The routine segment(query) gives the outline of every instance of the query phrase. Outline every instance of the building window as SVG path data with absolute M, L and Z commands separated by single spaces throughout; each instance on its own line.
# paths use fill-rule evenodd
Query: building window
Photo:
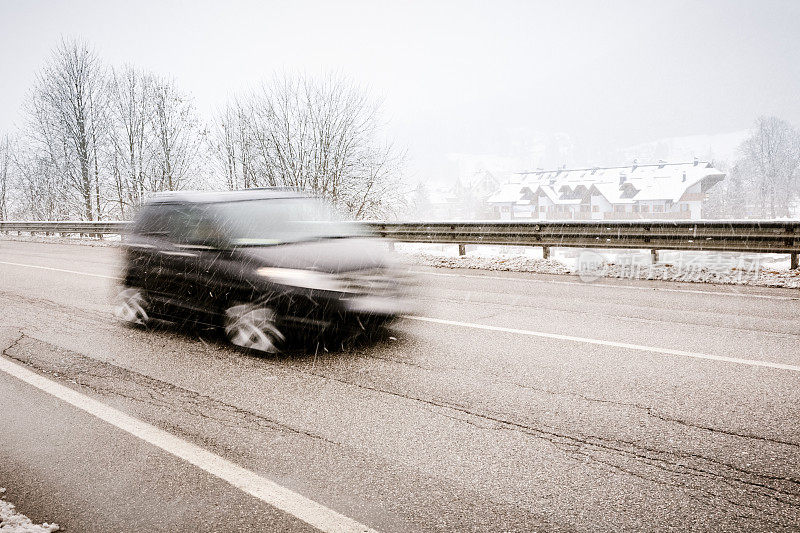
M 595 213 L 600 211 L 600 209 L 598 205 L 593 205 L 592 208 L 592 212 L 596 212 Z
M 539 209 L 540 212 L 545 212 L 546 210 L 545 206 L 540 206 Z
M 662 205 L 654 205 L 653 208 L 653 212 L 657 213 L 661 213 L 664 212 L 664 206 Z
M 632 212 L 637 213 L 640 211 L 640 206 L 638 205 L 633 205 L 632 208 Z
M 583 204 L 581 205 L 580 206 L 580 212 L 585 213 L 585 212 L 589 212 L 590 208 L 591 207 L 587 204 Z
M 620 213 L 625 212 L 625 205 L 615 205 L 614 208 L 614 212 Z
M 647 205 L 642 205 L 641 208 L 641 212 L 644 213 L 648 213 L 649 211 L 649 206 Z
M 689 204 L 680 204 L 680 210 L 684 212 L 689 211 L 690 211 L 690 207 Z

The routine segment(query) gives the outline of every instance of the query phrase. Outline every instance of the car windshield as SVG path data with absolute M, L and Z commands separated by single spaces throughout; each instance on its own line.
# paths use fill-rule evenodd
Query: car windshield
M 236 246 L 261 246 L 323 239 L 365 236 L 367 232 L 362 225 L 346 220 L 324 201 L 314 198 L 280 198 L 248 200 L 209 204 L 207 213 L 217 226 L 227 237 L 230 243 Z

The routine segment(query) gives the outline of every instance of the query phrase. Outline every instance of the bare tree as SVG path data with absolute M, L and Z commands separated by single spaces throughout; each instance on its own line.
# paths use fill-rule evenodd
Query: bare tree
M 177 190 L 198 184 L 201 171 L 200 162 L 203 132 L 193 106 L 191 99 L 185 94 L 177 90 L 173 82 L 168 80 L 157 80 L 154 84 L 152 95 L 152 107 L 149 124 L 153 134 L 153 149 L 150 191 Z
M 403 157 L 390 143 L 381 142 L 382 126 L 379 116 L 380 106 L 363 90 L 344 77 L 332 75 L 319 79 L 301 75 L 277 76 L 257 90 L 228 106 L 217 120 L 215 154 L 219 166 L 223 167 L 229 187 L 248 186 L 288 186 L 306 189 L 323 196 L 359 218 L 384 216 L 396 210 L 403 201 L 399 179 Z
M 27 122 L 9 164 L 15 171 L 20 207 L 29 217 L 50 219 L 81 218 L 92 220 L 110 216 L 126 218 L 152 192 L 207 185 L 204 170 L 209 147 L 220 181 L 229 189 L 263 186 L 288 186 L 307 189 L 326 197 L 359 218 L 383 216 L 398 211 L 404 200 L 399 180 L 403 155 L 383 140 L 383 125 L 379 116 L 380 106 L 362 89 L 343 77 L 331 75 L 321 79 L 298 75 L 281 75 L 226 107 L 214 123 L 214 134 L 210 144 L 189 95 L 177 89 L 174 83 L 129 66 L 108 71 L 85 42 L 62 39 L 39 74 L 26 104 Z M 8 212 L 0 197 L 0 217 Z
M 10 153 L 10 168 L 14 178 L 13 183 L 17 198 L 17 209 L 23 217 L 38 220 L 60 220 L 70 217 L 69 204 L 66 197 L 68 193 L 65 188 L 59 166 L 54 165 L 50 153 L 40 151 L 36 145 L 26 144 L 25 138 L 14 141 Z
M 10 187 L 11 175 L 11 142 L 7 134 L 0 141 L 0 220 L 6 220 L 8 217 L 8 195 Z
M 49 165 L 47 175 L 57 174 L 60 180 L 56 189 L 64 194 L 59 200 L 67 202 L 66 210 L 70 216 L 77 216 L 90 220 L 101 217 L 101 173 L 99 157 L 100 148 L 105 139 L 104 97 L 105 71 L 96 54 L 84 42 L 77 40 L 62 40 L 55 49 L 51 58 L 39 73 L 27 106 L 28 122 L 27 136 L 30 148 L 39 152 L 43 157 L 37 162 Z
M 224 176 L 224 186 L 231 190 L 252 187 L 255 183 L 251 162 L 253 154 L 252 130 L 248 109 L 237 100 L 227 105 L 218 115 L 214 123 L 214 130 L 211 142 L 212 159 L 216 164 L 218 173 Z
M 410 200 L 409 211 L 410 216 L 417 219 L 431 219 L 431 214 L 432 204 L 430 196 L 430 192 L 428 187 L 423 181 L 419 181 L 414 189 Z
M 703 205 L 703 213 L 705 218 L 714 219 L 738 219 L 747 218 L 750 207 L 748 184 L 748 178 L 752 176 L 752 172 L 746 168 L 745 162 L 740 161 L 731 168 L 725 161 L 715 161 L 714 167 L 726 173 L 726 178 L 721 182 L 710 189 Z
M 152 163 L 153 139 L 150 128 L 151 115 L 153 110 L 153 77 L 128 65 L 120 69 L 113 69 L 109 81 L 109 127 L 112 152 L 108 157 L 108 164 L 113 178 L 114 200 L 121 217 L 125 218 L 132 208 L 142 204 L 148 187 L 148 176 Z
M 772 218 L 779 216 L 788 216 L 791 202 L 800 195 L 800 181 L 798 177 L 800 173 L 800 132 L 787 122 L 775 117 L 759 117 L 751 134 L 741 147 L 742 158 L 737 163 L 738 167 L 752 172 L 752 184 L 761 216 L 768 216 Z
M 149 73 L 128 66 L 111 72 L 109 79 L 109 127 L 112 150 L 107 157 L 107 165 L 112 177 L 113 199 L 119 216 L 124 218 L 130 215 L 132 209 L 142 204 L 148 193 L 180 189 L 198 184 L 202 165 L 204 132 L 197 117 L 190 97 L 177 89 L 172 80 L 160 79 Z

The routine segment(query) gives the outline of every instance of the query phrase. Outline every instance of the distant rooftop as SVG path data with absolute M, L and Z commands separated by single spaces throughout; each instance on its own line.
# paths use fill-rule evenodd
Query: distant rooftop
M 682 162 L 672 163 L 661 161 L 654 163 L 641 163 L 634 162 L 629 165 L 621 166 L 572 168 L 570 169 L 564 168 L 550 169 L 546 170 L 541 168 L 533 170 L 528 170 L 514 173 L 519 175 L 542 174 L 548 174 L 552 173 L 556 174 L 588 172 L 593 174 L 599 171 L 617 170 L 622 171 L 628 170 L 632 172 L 638 169 L 642 169 L 655 167 L 659 169 L 670 167 L 703 166 L 707 168 L 713 167 L 713 162 L 698 160 L 688 162 Z
M 691 162 L 673 163 L 662 161 L 655 163 L 640 164 L 636 163 L 624 166 L 560 169 L 526 171 L 517 173 L 512 183 L 505 185 L 487 201 L 494 203 L 506 203 L 521 200 L 525 192 L 547 196 L 554 203 L 569 203 L 577 192 L 593 190 L 604 196 L 610 203 L 628 203 L 644 200 L 669 200 L 677 202 L 686 190 L 699 182 L 703 183 L 704 190 L 725 178 L 725 173 L 715 168 L 711 162 L 695 160 Z

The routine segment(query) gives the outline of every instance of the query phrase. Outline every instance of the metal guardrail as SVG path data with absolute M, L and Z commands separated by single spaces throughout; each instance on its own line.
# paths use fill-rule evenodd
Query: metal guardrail
M 402 242 L 449 243 L 459 244 L 459 254 L 465 254 L 465 244 L 521 245 L 542 246 L 545 257 L 549 257 L 549 247 L 607 248 L 650 249 L 655 259 L 658 249 L 749 252 L 754 253 L 790 253 L 792 269 L 797 269 L 800 249 L 800 221 L 705 221 L 661 220 L 605 221 L 541 221 L 519 222 L 478 221 L 472 222 L 440 222 L 370 223 L 372 229 L 383 237 Z
M 443 243 L 528 245 L 554 247 L 640 248 L 789 253 L 800 251 L 800 222 L 747 221 L 646 221 L 623 221 L 464 222 L 384 223 L 371 223 L 372 228 L 384 237 L 404 242 L 428 242 Z
M 752 220 L 708 221 L 662 220 L 604 221 L 525 221 L 413 222 L 367 222 L 368 226 L 380 236 L 398 242 L 441 243 L 458 244 L 460 253 L 464 253 L 464 245 L 473 244 L 541 246 L 548 257 L 550 247 L 649 249 L 655 254 L 658 249 L 723 251 L 762 253 L 787 253 L 791 255 L 791 268 L 797 269 L 800 250 L 800 221 L 756 221 Z M 119 221 L 0 221 L 0 231 L 61 234 L 121 234 L 126 232 L 131 223 Z
M 91 234 L 95 235 L 112 234 L 122 234 L 128 231 L 131 223 L 126 221 L 0 221 L 0 231 L 5 232 L 13 232 L 40 233 L 49 234 L 53 233 L 60 234 Z

